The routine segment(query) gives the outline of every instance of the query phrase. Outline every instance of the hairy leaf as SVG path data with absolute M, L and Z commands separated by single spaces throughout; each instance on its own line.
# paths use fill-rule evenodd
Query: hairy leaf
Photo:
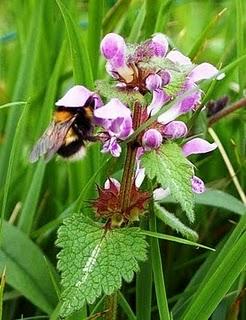
M 146 171 L 147 176 L 151 179 L 154 179 L 156 176 L 157 181 L 163 188 L 169 187 L 170 190 L 173 196 L 181 205 L 182 209 L 186 212 L 187 216 L 192 223 L 194 220 L 194 198 L 191 186 L 191 179 L 193 174 L 193 170 L 191 165 L 189 161 L 183 156 L 181 151 L 177 144 L 169 142 L 160 147 L 160 149 L 149 152 L 144 154 L 141 159 L 141 162 Z
M 173 229 L 180 233 L 186 238 L 192 241 L 197 241 L 198 239 L 198 234 L 193 230 L 188 227 L 177 218 L 174 214 L 169 212 L 163 207 L 155 203 L 154 207 L 156 216 L 166 224 Z
M 121 102 L 130 106 L 134 104 L 134 102 L 139 101 L 142 105 L 146 105 L 146 103 L 144 97 L 138 92 L 127 91 L 121 90 L 113 85 L 112 85 L 107 82 L 102 80 L 98 80 L 97 82 L 96 80 L 96 89 L 99 94 L 108 99 L 114 98 L 118 98 Z
M 61 315 L 66 316 L 82 307 L 85 302 L 93 303 L 97 297 L 104 293 L 109 295 L 121 287 L 122 282 L 122 278 L 129 282 L 133 279 L 134 272 L 139 270 L 138 261 L 144 261 L 146 258 L 146 251 L 147 243 L 144 236 L 140 234 L 140 229 L 136 228 L 127 228 L 115 229 L 106 231 L 101 225 L 80 214 L 76 214 L 64 220 L 64 225 L 58 230 L 58 244 L 62 249 L 58 256 L 59 260 L 58 267 L 62 274 L 62 283 L 63 287 L 62 300 Z

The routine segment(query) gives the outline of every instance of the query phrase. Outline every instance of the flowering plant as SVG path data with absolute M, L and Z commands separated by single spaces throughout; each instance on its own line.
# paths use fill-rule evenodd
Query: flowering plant
M 109 295 L 121 287 L 121 277 L 128 281 L 132 279 L 134 272 L 139 269 L 137 261 L 146 260 L 147 243 L 145 239 L 146 231 L 132 225 L 145 214 L 152 219 L 156 212 L 164 212 L 158 202 L 170 195 L 178 202 L 190 221 L 194 221 L 194 206 L 193 193 L 202 193 L 205 189 L 204 182 L 195 175 L 195 168 L 187 158 L 194 154 L 206 153 L 215 149 L 217 145 L 198 137 L 192 137 L 189 128 L 184 120 L 186 115 L 195 111 L 200 105 L 203 93 L 199 87 L 199 81 L 217 77 L 219 72 L 214 66 L 208 63 L 194 65 L 191 60 L 176 49 L 170 50 L 167 37 L 160 33 L 153 35 L 151 39 L 139 44 L 127 44 L 119 34 L 109 33 L 102 40 L 100 50 L 106 61 L 106 71 L 112 78 L 112 82 L 100 81 L 96 83 L 96 91 L 92 92 L 82 86 L 75 86 L 60 100 L 64 106 L 82 105 L 90 97 L 96 101 L 93 114 L 94 134 L 102 145 L 101 152 L 116 158 L 125 156 L 125 160 L 121 182 L 110 176 L 103 186 L 98 186 L 98 195 L 91 204 L 98 222 L 77 214 L 66 219 L 59 231 L 58 244 L 62 249 L 60 253 L 58 266 L 62 273 L 62 283 L 64 287 L 62 314 L 67 315 L 81 307 L 86 302 L 91 303 L 103 292 Z M 190 240 L 196 241 L 198 234 L 180 222 L 172 226 Z

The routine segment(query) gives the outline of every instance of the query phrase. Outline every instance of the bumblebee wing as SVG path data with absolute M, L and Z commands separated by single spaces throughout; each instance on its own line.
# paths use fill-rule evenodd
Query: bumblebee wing
M 68 131 L 75 119 L 75 117 L 72 117 L 72 118 L 66 121 L 60 122 L 52 121 L 44 133 L 38 141 L 31 152 L 29 157 L 29 161 L 32 163 L 36 162 L 41 156 L 45 156 L 46 161 L 49 161 L 52 157 L 58 150 L 60 148 L 64 141 L 64 139 Z

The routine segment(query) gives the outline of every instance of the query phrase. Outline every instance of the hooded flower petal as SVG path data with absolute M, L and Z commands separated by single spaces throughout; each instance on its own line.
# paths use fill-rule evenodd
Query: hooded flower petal
M 159 148 L 162 142 L 162 136 L 160 132 L 158 130 L 154 129 L 148 129 L 144 134 L 142 138 L 142 144 L 144 148 L 146 151 L 150 151 L 150 150 Z
M 105 105 L 95 110 L 94 113 L 95 117 L 103 119 L 108 119 L 112 120 L 117 118 L 120 117 L 130 117 L 131 113 L 131 110 L 124 105 L 119 99 L 113 98 Z
M 192 179 L 192 188 L 193 192 L 197 193 L 200 194 L 198 193 L 203 193 L 205 191 L 205 187 L 204 183 L 199 177 L 195 176 L 193 176 Z
M 192 154 L 196 154 L 205 153 L 212 151 L 217 148 L 217 147 L 216 143 L 210 143 L 207 141 L 203 139 L 199 138 L 194 138 L 183 145 L 182 150 L 185 157 L 187 157 Z
M 179 102 L 178 102 L 165 112 L 161 115 L 158 118 L 158 122 L 163 123 L 161 124 L 166 124 L 174 120 L 181 115 L 190 111 L 194 109 L 199 103 L 201 98 L 201 94 L 200 90 L 199 90 L 184 98 Z
M 159 201 L 165 198 L 170 195 L 170 189 L 168 188 L 164 189 L 162 188 L 158 188 L 153 191 L 153 196 L 154 200 Z
M 120 191 L 120 187 L 121 185 L 119 181 L 113 178 L 110 178 L 106 180 L 104 186 L 105 189 L 110 189 L 112 183 L 114 186 L 115 186 L 118 191 Z
M 168 42 L 166 36 L 161 33 L 156 33 L 152 38 L 151 42 L 151 46 L 154 52 L 154 55 L 158 57 L 164 57 L 166 54 L 168 50 Z
M 108 33 L 103 39 L 100 46 L 101 52 L 107 60 L 109 60 L 112 66 L 117 69 L 118 68 L 122 67 L 126 64 L 125 63 L 126 45 L 124 39 L 120 35 L 113 33 Z
M 181 121 L 173 121 L 169 123 L 164 127 L 164 129 L 162 133 L 163 135 L 169 138 L 175 139 L 180 138 L 186 136 L 186 135 L 188 131 L 187 127 L 185 123 Z
M 112 137 L 106 141 L 103 146 L 103 149 L 100 151 L 103 153 L 110 153 L 115 157 L 119 157 L 121 152 L 121 148 L 119 144 L 117 143 L 117 139 L 116 137 Z
M 209 79 L 213 77 L 218 74 L 219 70 L 215 67 L 212 65 L 208 63 L 204 63 L 197 65 L 191 72 L 189 76 L 189 77 L 193 82 L 197 82 L 201 80 Z
M 158 89 L 153 91 L 152 101 L 148 107 L 147 108 L 148 115 L 149 114 L 153 115 L 158 112 L 163 105 L 170 100 L 170 98 L 162 89 Z
M 67 91 L 67 93 L 60 99 L 55 103 L 56 106 L 73 107 L 80 107 L 84 106 L 87 100 L 95 94 L 83 86 L 79 85 L 76 85 Z M 97 99 L 99 98 L 96 94 Z
M 162 79 L 159 75 L 155 74 L 152 74 L 148 76 L 145 81 L 146 85 L 146 88 L 151 91 L 153 91 L 160 88 L 162 85 Z
M 171 61 L 180 65 L 192 65 L 190 58 L 184 55 L 180 52 L 176 50 L 173 50 L 169 52 L 166 57 L 168 59 Z

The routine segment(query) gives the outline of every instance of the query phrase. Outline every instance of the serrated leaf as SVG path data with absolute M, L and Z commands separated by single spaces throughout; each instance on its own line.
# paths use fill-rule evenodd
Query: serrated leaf
M 127 228 L 115 229 L 106 231 L 101 225 L 80 214 L 76 214 L 64 220 L 64 225 L 59 228 L 57 245 L 63 249 L 58 255 L 59 260 L 58 267 L 62 274 L 62 285 L 64 289 L 61 298 L 62 300 L 61 315 L 66 316 L 82 307 L 85 302 L 93 303 L 97 297 L 104 293 L 109 295 L 121 287 L 122 282 L 122 278 L 129 282 L 133 279 L 134 273 L 139 270 L 138 261 L 142 261 L 146 260 L 146 253 L 147 243 L 144 236 L 140 234 L 140 228 Z
M 189 240 L 193 241 L 197 241 L 198 239 L 198 234 L 193 230 L 188 227 L 177 218 L 174 214 L 169 212 L 163 207 L 162 207 L 156 203 L 155 202 L 154 207 L 155 213 L 157 217 L 170 227 L 180 233 L 186 238 Z
M 179 202 L 182 208 L 186 213 L 188 218 L 192 223 L 194 220 L 194 198 L 191 186 L 191 179 L 193 174 L 193 170 L 191 165 L 189 161 L 184 157 L 178 145 L 174 143 L 168 142 L 163 145 L 157 150 L 153 150 L 144 154 L 141 159 L 142 166 L 144 167 L 147 175 L 150 179 L 154 179 L 156 177 L 157 182 L 161 184 L 163 188 L 169 187 L 171 193 L 178 203 Z
M 117 98 L 123 103 L 130 106 L 134 104 L 134 102 L 139 101 L 142 105 L 146 105 L 146 102 L 143 96 L 138 92 L 130 92 L 121 90 L 113 85 L 112 85 L 107 82 L 102 80 L 98 80 L 97 82 L 96 80 L 96 89 L 98 93 L 99 94 L 109 100 L 113 98 Z
M 166 85 L 164 89 L 166 94 L 170 96 L 176 96 L 177 94 L 182 88 L 184 84 L 185 78 L 185 74 L 179 73 L 172 73 L 172 78 L 171 82 L 167 85 Z

